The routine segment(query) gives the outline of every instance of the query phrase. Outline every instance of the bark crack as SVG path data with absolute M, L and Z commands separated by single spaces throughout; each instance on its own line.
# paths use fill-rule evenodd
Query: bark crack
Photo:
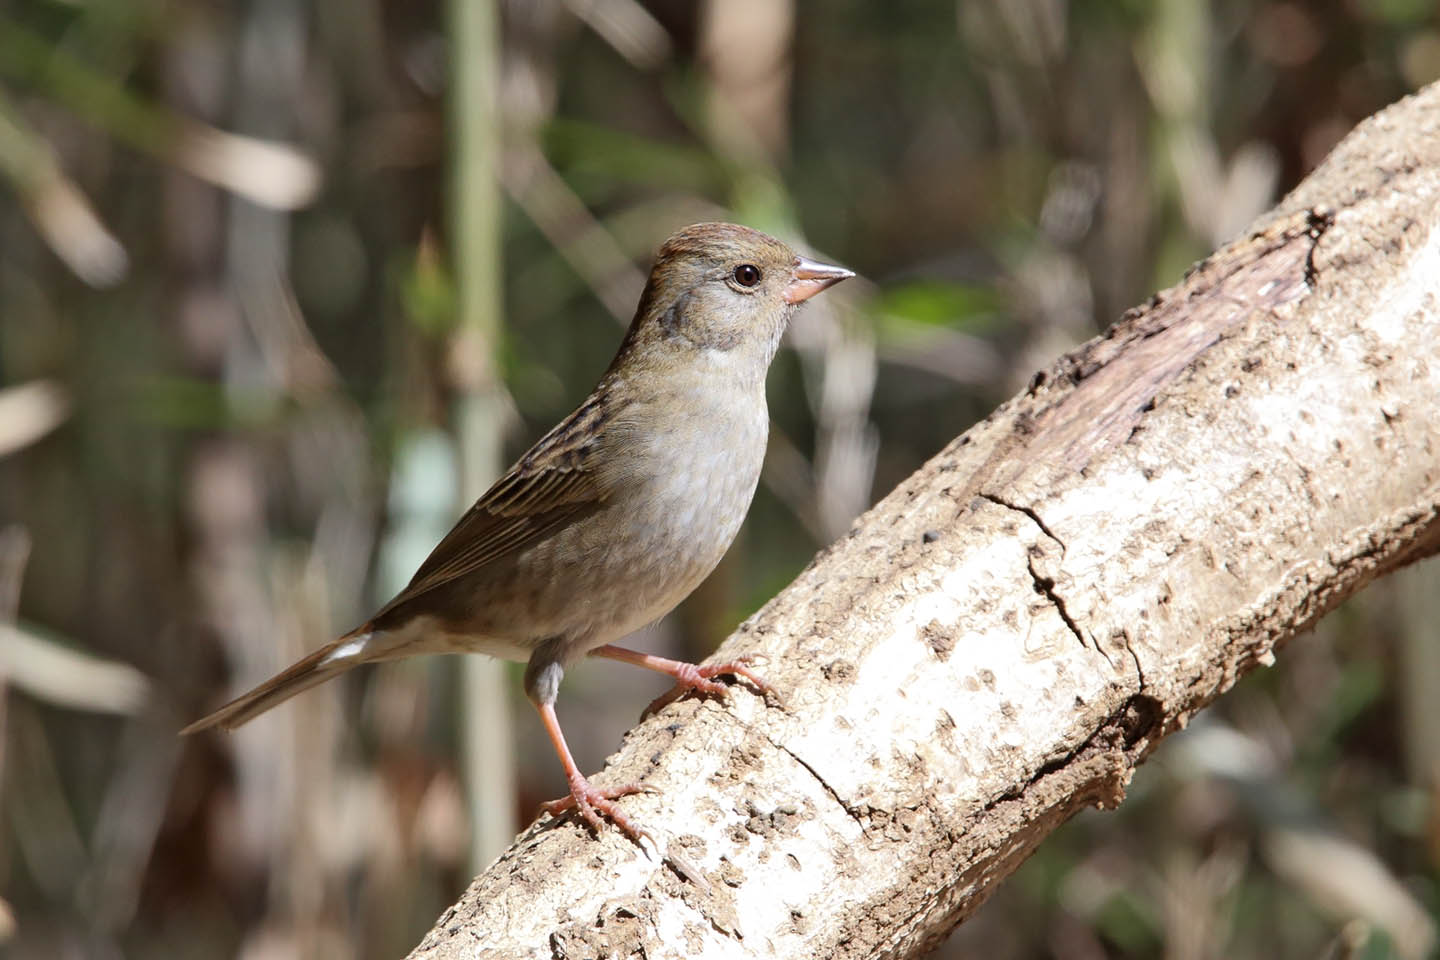
M 1037 512 L 1029 506 L 1008 501 L 1002 497 L 982 491 L 979 495 L 982 498 L 1002 507 L 1021 513 L 1027 517 L 1047 536 L 1060 545 L 1063 555 L 1066 550 L 1066 545 L 1046 524 Z
M 765 737 L 775 749 L 786 754 L 809 773 L 835 801 L 860 827 L 863 831 L 868 833 L 868 827 L 864 814 L 845 800 L 836 790 L 812 765 L 786 746 L 779 742 L 762 731 L 761 735 Z
M 1133 646 L 1129 632 L 1127 631 L 1124 636 L 1124 644 L 1126 651 L 1130 654 L 1136 670 L 1139 686 L 1139 692 L 1143 693 L 1146 686 L 1146 681 L 1142 665 L 1139 657 Z
M 1334 223 L 1334 213 L 1327 209 L 1317 207 L 1309 210 L 1307 215 L 1308 227 L 1307 234 L 1311 242 L 1304 263 L 1304 278 L 1307 288 L 1313 290 L 1316 286 L 1319 272 L 1315 262 L 1315 253 L 1321 237 Z
M 1027 567 L 1033 581 L 1035 589 L 1053 604 L 1062 620 L 1083 647 L 1089 648 L 1092 644 L 1088 643 L 1078 625 L 1067 609 L 1065 601 L 1056 588 L 1056 580 L 1039 572 L 1036 568 L 1033 559 L 1027 559 Z M 1104 656 L 1104 652 L 1097 642 L 1092 645 Z
M 1065 601 L 1057 589 L 1056 580 L 1037 569 L 1034 558 L 1030 556 L 1027 560 L 1027 568 L 1036 591 L 1046 598 L 1055 608 L 1066 626 L 1084 648 L 1093 647 L 1108 659 L 1098 642 L 1090 643 L 1069 611 Z M 1010 502 L 997 495 L 981 492 L 980 497 L 1000 506 L 1022 514 L 1031 520 L 1044 535 L 1059 544 L 1063 556 L 1066 550 L 1066 543 L 1053 533 L 1034 509 L 1024 505 Z

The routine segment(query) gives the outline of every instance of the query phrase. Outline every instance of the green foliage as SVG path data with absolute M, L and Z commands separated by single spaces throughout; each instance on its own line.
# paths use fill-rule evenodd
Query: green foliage
M 428 337 L 438 338 L 452 331 L 456 323 L 456 293 L 452 279 L 434 251 L 421 246 L 416 256 L 398 268 L 399 276 L 397 285 L 403 314 L 417 331 Z
M 919 328 L 944 327 L 975 335 L 993 332 L 1001 323 L 1002 300 L 993 288 L 931 281 L 922 281 L 890 287 L 881 293 L 871 308 L 878 319 L 881 336 L 904 337 Z

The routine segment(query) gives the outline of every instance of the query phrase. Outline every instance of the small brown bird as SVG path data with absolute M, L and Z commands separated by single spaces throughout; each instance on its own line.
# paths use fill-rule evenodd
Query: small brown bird
M 708 222 L 682 229 L 661 246 L 636 314 L 613 362 L 581 406 L 542 438 L 470 508 L 427 558 L 406 588 L 364 624 L 184 730 L 186 734 L 214 726 L 233 729 L 291 697 L 363 663 L 434 653 L 479 652 L 527 663 L 523 689 L 538 711 L 567 775 L 571 796 L 544 805 L 553 814 L 573 806 L 598 832 L 603 814 L 636 840 L 642 834 L 611 801 L 640 787 L 598 790 L 578 771 L 553 709 L 564 669 L 587 654 L 619 660 L 674 676 L 677 687 L 662 702 L 689 689 L 720 694 L 719 674 L 738 675 L 769 689 L 742 661 L 701 666 L 638 653 L 611 643 L 667 614 L 713 570 L 736 535 L 757 486 L 767 439 L 766 373 L 795 307 L 853 272 L 800 257 L 783 243 L 747 227 Z

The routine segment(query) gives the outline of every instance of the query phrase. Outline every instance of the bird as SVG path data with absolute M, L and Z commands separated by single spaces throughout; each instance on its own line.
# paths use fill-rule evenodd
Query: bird
M 660 245 L 634 317 L 612 362 L 580 406 L 541 438 L 464 513 L 399 593 L 365 622 L 181 731 L 184 735 L 215 727 L 231 730 L 300 693 L 363 664 L 435 653 L 480 653 L 526 663 L 522 681 L 564 769 L 570 794 L 541 806 L 553 816 L 573 808 L 599 835 L 605 818 L 638 843 L 645 833 L 613 801 L 643 789 L 638 783 L 603 789 L 591 785 L 572 758 L 554 709 L 564 671 L 586 656 L 614 659 L 670 675 L 676 685 L 651 708 L 691 690 L 714 696 L 730 689 L 713 678 L 724 675 L 745 679 L 764 695 L 774 692 L 744 659 L 700 666 L 632 650 L 614 643 L 672 611 L 716 567 L 737 534 L 757 487 L 767 441 L 766 375 L 790 319 L 802 303 L 854 272 L 805 257 L 766 233 L 727 222 L 685 226 Z

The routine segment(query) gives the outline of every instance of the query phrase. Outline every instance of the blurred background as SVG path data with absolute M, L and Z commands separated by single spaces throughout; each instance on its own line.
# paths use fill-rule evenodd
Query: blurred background
M 772 232 L 862 274 L 803 310 L 770 377 L 773 442 L 748 525 L 716 575 L 639 645 L 698 659 L 876 499 L 1050 362 L 1230 237 L 1308 172 L 1355 122 L 1440 75 L 1440 17 L 1426 0 L 1131 0 L 871 3 L 860 0 L 452 0 L 0 0 L 0 954 L 16 957 L 391 957 L 403 954 L 564 779 L 519 689 L 519 666 L 447 657 L 366 669 L 307 694 L 234 735 L 177 739 L 178 728 L 360 620 L 404 582 L 468 500 L 588 391 L 613 354 L 657 244 L 676 227 L 704 218 L 735 219 Z M 1055 836 L 937 956 L 1104 958 L 1426 957 L 1440 921 L 1440 607 L 1433 564 L 1375 586 L 1229 695 L 1143 769 L 1121 811 L 1080 816 Z M 663 681 L 615 663 L 573 669 L 558 704 L 582 768 L 594 772 Z

